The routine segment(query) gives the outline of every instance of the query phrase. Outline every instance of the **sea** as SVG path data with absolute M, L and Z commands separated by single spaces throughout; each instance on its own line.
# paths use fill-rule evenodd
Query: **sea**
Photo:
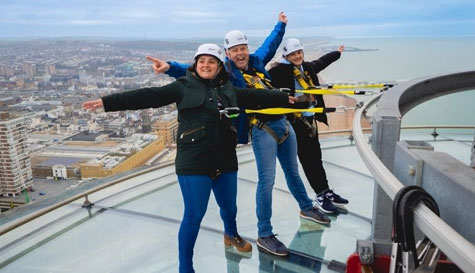
M 306 61 L 312 60 L 330 50 L 335 50 L 340 45 L 344 45 L 346 49 L 339 60 L 332 64 L 319 74 L 329 84 L 334 83 L 398 83 L 427 76 L 471 70 L 475 70 L 475 37 L 425 38 L 399 38 L 333 38 L 319 43 L 317 47 L 310 45 L 308 49 L 304 48 Z M 423 103 L 410 110 L 402 119 L 402 125 L 475 125 L 475 89 L 439 97 Z M 474 130 L 470 130 L 470 134 L 475 134 Z

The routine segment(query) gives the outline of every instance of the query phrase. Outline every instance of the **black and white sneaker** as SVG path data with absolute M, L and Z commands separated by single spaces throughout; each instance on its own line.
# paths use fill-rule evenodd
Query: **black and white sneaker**
M 314 203 L 320 210 L 324 212 L 330 214 L 330 213 L 334 213 L 338 210 L 337 209 L 330 199 L 329 199 L 326 194 L 328 192 L 326 191 L 322 193 L 317 195 Z
M 343 207 L 349 203 L 350 202 L 346 199 L 337 194 L 330 189 L 328 189 L 325 194 L 328 200 L 329 199 L 335 207 Z

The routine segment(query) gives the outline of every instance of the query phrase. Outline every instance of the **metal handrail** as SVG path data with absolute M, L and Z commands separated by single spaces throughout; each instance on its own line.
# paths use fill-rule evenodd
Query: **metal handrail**
M 408 126 L 401 126 L 401 129 L 475 129 L 475 125 L 410 125 Z M 362 129 L 365 130 L 365 128 Z
M 408 125 L 406 126 L 401 126 L 401 129 L 406 130 L 427 129 L 475 129 L 475 125 Z M 340 133 L 349 133 L 353 132 L 353 129 L 342 129 L 338 130 L 320 131 L 319 130 L 319 135 L 333 134 Z M 364 132 L 368 132 L 372 131 L 372 128 L 366 128 L 360 129 Z
M 414 215 L 414 222 L 419 229 L 428 237 L 461 269 L 466 272 L 473 272 L 475 268 L 475 246 L 468 241 L 448 225 L 425 205 L 422 203 L 416 207 Z M 359 154 L 367 167 L 374 177 L 376 181 L 389 197 L 393 200 L 396 194 L 404 185 L 390 172 L 373 151 L 367 143 L 362 131 L 361 124 L 361 117 L 368 107 L 372 105 L 379 100 L 382 94 L 379 94 L 371 99 L 366 105 L 356 110 L 353 122 L 353 134 Z

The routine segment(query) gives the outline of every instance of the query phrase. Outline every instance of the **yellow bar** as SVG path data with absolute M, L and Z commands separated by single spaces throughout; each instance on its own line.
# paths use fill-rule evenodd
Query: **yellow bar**
M 264 109 L 256 110 L 245 109 L 246 113 L 255 113 L 273 115 L 278 115 L 294 113 L 310 112 L 317 113 L 322 113 L 324 112 L 324 108 L 317 108 L 303 109 L 283 108 L 268 108 Z
M 342 89 L 359 88 L 382 88 L 386 86 L 386 84 L 370 84 L 368 85 L 332 85 L 330 86 L 334 89 Z
M 304 90 L 295 90 L 296 93 L 302 93 L 318 95 L 355 95 L 355 90 L 349 90 L 341 91 L 333 89 L 308 89 Z

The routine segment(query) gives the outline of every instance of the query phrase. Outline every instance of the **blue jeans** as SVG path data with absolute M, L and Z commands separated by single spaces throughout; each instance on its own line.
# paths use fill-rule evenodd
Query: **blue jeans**
M 236 203 L 237 185 L 237 172 L 229 172 L 227 173 L 222 173 L 217 179 L 213 180 L 207 175 L 177 175 L 184 202 L 184 212 L 183 219 L 180 226 L 178 237 L 179 259 L 179 273 L 186 273 L 194 272 L 192 260 L 193 254 L 193 250 L 198 234 L 200 228 L 200 224 L 206 212 L 211 190 L 213 191 L 216 201 L 220 208 L 220 214 L 224 224 L 224 232 L 228 235 L 233 237 L 237 235 L 236 219 L 237 209 Z
M 277 144 L 276 140 L 267 132 L 254 126 L 252 128 L 252 145 L 256 159 L 258 174 L 258 182 L 256 194 L 256 212 L 258 220 L 258 237 L 266 237 L 273 234 L 271 222 L 272 210 L 272 190 L 274 185 L 276 170 L 276 157 L 278 158 L 284 172 L 287 185 L 290 191 L 298 203 L 301 210 L 307 210 L 312 207 L 312 201 L 308 196 L 302 180 L 299 175 L 297 159 L 297 146 L 296 137 L 293 129 L 287 121 L 285 117 L 281 119 L 267 122 L 266 125 L 273 129 L 279 138 L 285 133 L 287 125 L 289 129 L 289 136 L 282 144 Z

